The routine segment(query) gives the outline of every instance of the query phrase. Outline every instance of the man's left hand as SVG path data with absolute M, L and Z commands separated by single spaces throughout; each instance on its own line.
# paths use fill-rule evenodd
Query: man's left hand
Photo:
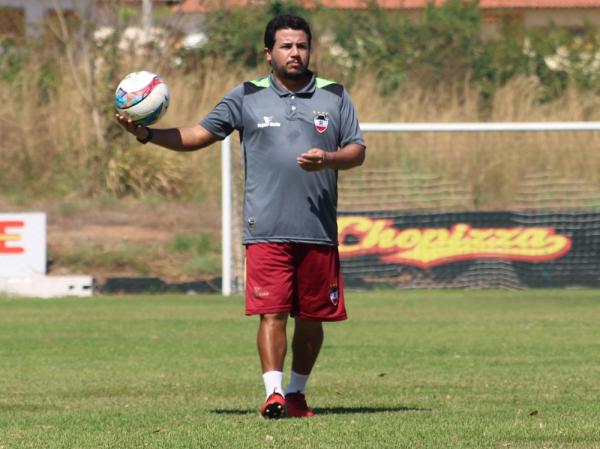
M 307 171 L 318 171 L 323 169 L 327 167 L 328 154 L 326 151 L 316 148 L 312 148 L 306 152 L 302 154 L 297 158 L 297 162 L 301 168 Z

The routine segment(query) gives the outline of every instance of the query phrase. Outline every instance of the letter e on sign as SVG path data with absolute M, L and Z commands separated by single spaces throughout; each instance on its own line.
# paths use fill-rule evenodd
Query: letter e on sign
M 22 240 L 22 236 L 18 231 L 19 228 L 23 228 L 24 224 L 23 221 L 0 221 L 0 254 L 19 254 L 24 252 L 24 248 L 17 243 Z
M 27 276 L 34 274 L 45 275 L 47 270 L 46 245 L 46 213 L 30 212 L 28 213 L 0 213 L 0 277 Z

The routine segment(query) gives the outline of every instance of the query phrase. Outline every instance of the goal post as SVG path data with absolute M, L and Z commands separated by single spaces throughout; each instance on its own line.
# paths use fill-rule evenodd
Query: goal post
M 221 197 L 222 215 L 222 294 L 225 296 L 230 296 L 232 292 L 232 267 L 233 263 L 232 240 L 233 229 L 232 210 L 232 172 L 231 149 L 231 136 L 227 136 L 222 142 L 221 155 L 221 187 L 222 193 Z
M 481 122 L 437 123 L 418 123 L 367 123 L 361 124 L 361 130 L 365 132 L 536 132 L 577 131 L 596 131 L 600 130 L 600 122 Z
M 600 131 L 600 122 L 591 122 L 574 121 L 570 122 L 484 122 L 430 123 L 361 123 L 362 132 L 422 133 L 451 133 L 460 132 L 464 133 L 509 132 L 557 132 Z M 233 174 L 231 135 L 223 140 L 221 148 L 222 158 L 221 172 L 222 180 L 222 294 L 229 297 L 241 283 L 239 279 L 234 279 L 233 272 L 233 231 L 236 224 L 233 219 Z

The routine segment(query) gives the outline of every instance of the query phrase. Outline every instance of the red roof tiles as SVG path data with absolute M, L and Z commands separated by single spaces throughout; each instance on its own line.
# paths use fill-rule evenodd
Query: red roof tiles
M 600 0 L 480 0 L 480 8 L 485 9 L 567 9 L 600 8 Z M 248 6 L 254 4 L 264 4 L 262 0 L 184 0 L 181 5 L 174 6 L 174 9 L 184 12 L 204 12 L 210 10 L 239 6 Z M 376 0 L 383 9 L 422 9 L 431 4 L 439 5 L 443 4 L 445 0 Z M 368 6 L 369 0 L 304 0 L 304 4 L 309 7 L 318 5 L 338 9 L 362 9 Z
M 600 8 L 600 0 L 481 0 L 480 4 L 481 8 L 486 9 L 513 8 L 556 8 L 561 9 L 584 8 Z
M 600 0 L 480 0 L 480 9 L 511 9 L 515 8 L 524 9 L 551 8 L 571 9 L 572 8 L 600 8 Z M 389 9 L 422 9 L 431 4 L 438 6 L 443 4 L 445 0 L 378 0 L 377 2 L 382 8 Z M 368 2 L 363 0 L 322 0 L 321 5 L 342 9 L 354 9 L 368 6 Z

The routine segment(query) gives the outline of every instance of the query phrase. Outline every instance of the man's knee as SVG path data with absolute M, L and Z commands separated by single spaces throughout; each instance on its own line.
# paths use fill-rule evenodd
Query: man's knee
M 295 326 L 298 331 L 303 331 L 311 333 L 316 332 L 318 333 L 323 331 L 323 327 L 322 321 L 310 320 L 303 319 L 295 316 Z
M 277 327 L 285 327 L 287 322 L 288 316 L 288 312 L 280 312 L 282 313 L 266 314 L 260 314 L 260 326 Z

